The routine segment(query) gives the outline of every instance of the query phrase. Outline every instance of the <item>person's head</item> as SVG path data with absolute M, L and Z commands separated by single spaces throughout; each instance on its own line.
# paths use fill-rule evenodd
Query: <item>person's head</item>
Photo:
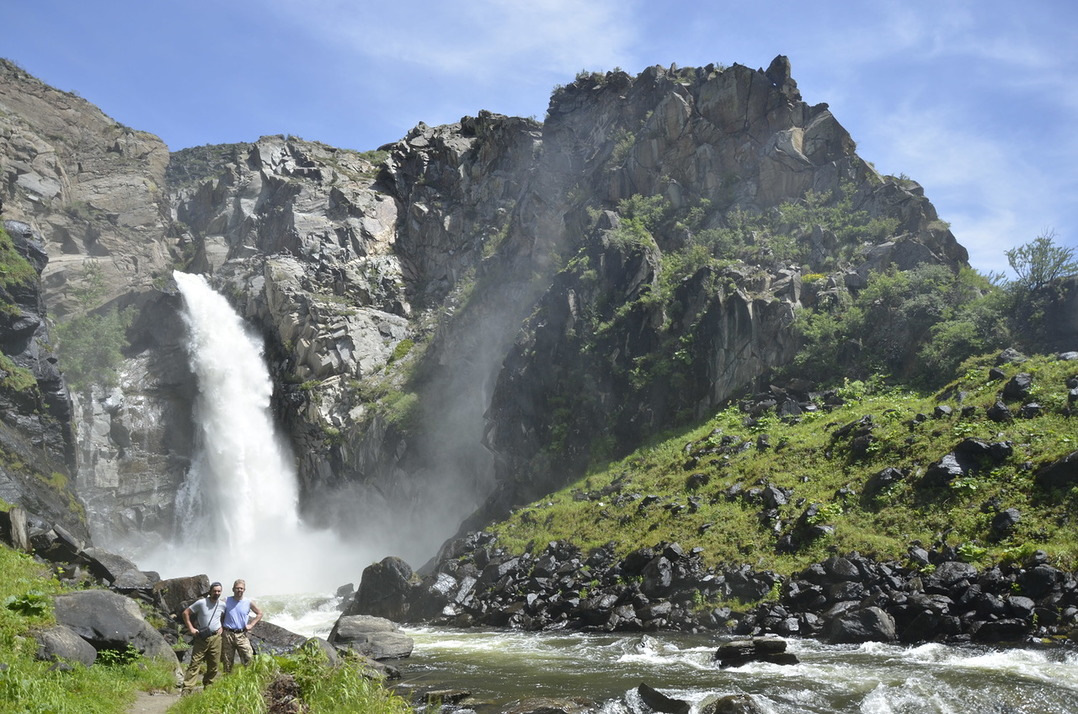
M 210 586 L 208 597 L 212 600 L 217 600 L 220 596 L 222 592 L 223 588 L 222 584 L 219 582 L 213 582 Z
M 232 587 L 233 595 L 236 599 L 242 599 L 245 592 L 246 586 L 245 581 L 241 579 L 237 579 L 234 583 Z

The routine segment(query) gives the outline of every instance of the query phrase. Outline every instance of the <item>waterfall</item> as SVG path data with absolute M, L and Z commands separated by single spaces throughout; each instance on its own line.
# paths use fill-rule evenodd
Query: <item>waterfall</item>
M 290 450 L 276 432 L 270 407 L 273 386 L 264 361 L 262 343 L 221 295 L 215 292 L 200 275 L 173 273 L 183 299 L 189 363 L 199 386 L 192 413 L 196 429 L 195 456 L 176 499 L 177 530 L 174 542 L 148 558 L 166 577 L 203 573 L 226 584 L 242 577 L 261 593 L 278 593 L 324 591 L 356 579 L 356 548 L 343 546 L 333 535 L 306 527 L 299 519 L 297 473 Z

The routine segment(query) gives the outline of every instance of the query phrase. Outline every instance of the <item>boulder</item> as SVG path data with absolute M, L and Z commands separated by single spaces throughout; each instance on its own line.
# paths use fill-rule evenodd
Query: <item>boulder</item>
M 397 624 L 385 618 L 360 615 L 344 615 L 337 620 L 328 638 L 329 642 L 335 646 L 347 647 L 376 660 L 409 657 L 414 647 L 414 640 L 401 632 Z
M 37 658 L 46 661 L 61 661 L 74 662 L 87 666 L 91 666 L 97 658 L 97 650 L 71 628 L 64 625 L 57 625 L 46 629 L 32 631 L 32 635 L 38 643 Z
M 890 614 L 875 606 L 850 610 L 840 614 L 832 619 L 827 626 L 824 639 L 830 644 L 861 643 L 871 641 L 894 642 L 897 638 L 894 619 Z
M 346 615 L 369 615 L 395 620 L 403 619 L 407 611 L 407 600 L 414 586 L 411 581 L 413 573 L 412 569 L 404 560 L 391 556 L 364 569 L 360 585 Z
M 249 639 L 257 652 L 278 655 L 291 653 L 303 646 L 309 639 L 304 637 L 272 623 L 262 620 L 249 631 Z
M 799 660 L 795 655 L 786 651 L 787 645 L 786 641 L 780 638 L 770 637 L 758 637 L 750 640 L 737 640 L 726 643 L 719 647 L 714 657 L 719 663 L 721 667 L 735 667 L 751 662 L 759 661 L 777 664 L 798 664 Z
M 124 650 L 129 644 L 146 657 L 173 663 L 178 661 L 172 648 L 160 633 L 146 622 L 137 604 L 133 600 L 112 592 L 97 590 L 90 590 L 54 597 L 54 608 L 57 622 L 68 627 L 98 650 L 107 649 Z
M 1074 451 L 1059 460 L 1038 468 L 1035 474 L 1035 481 L 1038 487 L 1045 490 L 1061 490 L 1065 491 L 1078 485 L 1078 451 Z
M 24 552 L 31 552 L 32 548 L 27 525 L 27 514 L 23 509 L 16 506 L 7 511 L 0 511 L 0 539 L 16 550 Z
M 501 710 L 502 714 L 592 714 L 599 709 L 596 702 L 580 698 L 565 698 L 541 697 L 514 701 Z
M 88 568 L 93 575 L 111 584 L 126 573 L 133 571 L 140 573 L 137 565 L 122 556 L 112 553 L 101 548 L 91 546 L 86 548 L 82 552 L 82 557 L 86 562 Z M 140 578 L 140 582 L 145 579 Z
M 687 714 L 690 710 L 690 704 L 686 701 L 669 697 L 656 690 L 645 683 L 641 683 L 637 689 L 637 693 L 643 703 L 652 710 L 658 712 L 663 712 L 667 714 Z
M 715 699 L 706 701 L 699 706 L 699 714 L 763 714 L 767 711 L 757 704 L 751 695 L 741 694 L 733 694 L 719 697 Z
M 208 576 L 202 575 L 174 578 L 159 581 L 154 588 L 166 611 L 175 617 L 180 617 L 183 610 L 200 597 L 204 596 L 209 591 L 210 583 Z

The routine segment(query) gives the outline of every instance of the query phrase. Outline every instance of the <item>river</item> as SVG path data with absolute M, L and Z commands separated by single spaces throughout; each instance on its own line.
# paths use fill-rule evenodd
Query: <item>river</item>
M 671 697 L 691 702 L 693 714 L 710 699 L 727 694 L 749 694 L 764 711 L 776 714 L 853 712 L 871 714 L 1045 714 L 1078 712 L 1078 651 L 1059 647 L 1031 648 L 994 648 L 933 644 L 902 646 L 871 643 L 860 645 L 825 645 L 813 640 L 788 639 L 788 650 L 801 660 L 797 665 L 754 664 L 722 669 L 712 660 L 722 638 L 677 633 L 625 634 L 587 634 L 561 631 L 534 633 L 413 627 L 404 630 L 416 641 L 412 657 L 392 663 L 401 670 L 403 683 L 415 688 L 450 688 L 470 690 L 477 712 L 496 712 L 518 699 L 541 697 L 582 697 L 595 701 L 605 714 L 641 714 L 648 711 L 635 693 L 642 682 Z M 270 599 L 265 606 L 272 622 L 302 634 L 326 636 L 339 613 L 331 596 L 315 596 L 297 599 Z

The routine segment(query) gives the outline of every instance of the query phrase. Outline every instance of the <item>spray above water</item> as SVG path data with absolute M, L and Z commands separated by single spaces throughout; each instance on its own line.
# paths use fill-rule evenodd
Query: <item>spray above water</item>
M 176 540 L 163 551 L 148 556 L 166 577 L 206 573 L 211 579 L 226 582 L 242 577 L 259 593 L 326 592 L 345 582 L 354 582 L 362 565 L 354 548 L 346 546 L 328 532 L 315 531 L 302 524 L 298 516 L 298 490 L 296 470 L 290 450 L 275 431 L 270 406 L 273 386 L 263 359 L 263 345 L 221 295 L 212 290 L 202 276 L 175 272 L 174 277 L 184 301 L 183 319 L 188 333 L 187 352 L 199 388 L 192 417 L 196 426 L 195 456 L 175 504 L 178 522 Z

